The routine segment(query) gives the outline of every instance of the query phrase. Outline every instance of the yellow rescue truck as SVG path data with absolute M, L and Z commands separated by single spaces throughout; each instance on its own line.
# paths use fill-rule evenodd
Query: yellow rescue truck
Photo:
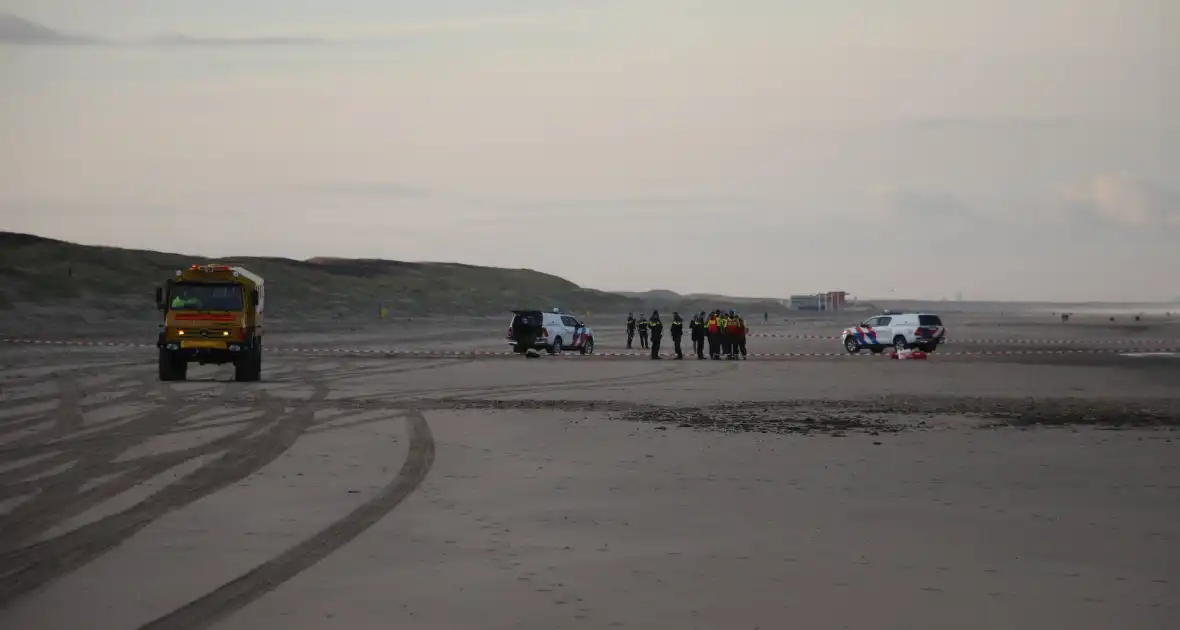
M 233 363 L 236 381 L 259 381 L 261 373 L 265 289 L 263 279 L 243 268 L 221 264 L 206 264 L 178 270 L 165 286 L 156 289 L 157 308 L 165 314 L 157 344 L 159 351 L 159 378 L 163 381 L 186 380 L 188 363 L 211 364 Z

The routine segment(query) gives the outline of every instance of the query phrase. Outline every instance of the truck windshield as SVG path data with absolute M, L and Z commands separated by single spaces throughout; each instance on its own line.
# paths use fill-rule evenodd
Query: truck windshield
M 176 310 L 218 311 L 240 311 L 243 307 L 243 291 L 240 285 L 229 283 L 212 284 L 208 283 L 193 283 L 186 282 L 172 284 L 169 295 L 169 309 Z

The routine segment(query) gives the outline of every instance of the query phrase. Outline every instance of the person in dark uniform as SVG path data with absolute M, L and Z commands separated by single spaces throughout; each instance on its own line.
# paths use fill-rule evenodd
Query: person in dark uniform
M 677 360 L 683 360 L 683 355 L 681 343 L 683 333 L 683 321 L 678 312 L 674 312 L 670 328 L 670 333 L 674 346 L 674 351 Z
M 694 351 L 698 360 L 704 360 L 705 320 L 705 314 L 702 310 L 698 315 L 694 316 L 690 323 L 690 333 Z
M 734 352 L 735 356 L 739 356 L 743 360 L 747 360 L 747 350 L 746 343 L 748 327 L 744 319 L 739 313 L 734 313 L 737 320 L 737 325 L 736 348 Z
M 648 339 L 649 321 L 645 319 L 640 319 L 637 324 L 639 336 L 642 349 L 647 349 L 649 346 Z
M 660 359 L 659 350 L 663 332 L 663 325 L 659 317 L 658 311 L 653 311 L 652 315 L 647 323 L 651 333 L 651 355 L 652 359 Z
M 636 329 L 636 321 L 632 313 L 629 313 L 626 321 L 626 331 L 627 335 L 626 348 L 631 350 L 632 344 Z

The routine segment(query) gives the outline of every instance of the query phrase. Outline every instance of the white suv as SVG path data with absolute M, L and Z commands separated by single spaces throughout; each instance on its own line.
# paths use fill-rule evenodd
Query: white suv
M 877 354 L 890 347 L 900 350 L 914 348 L 927 352 L 933 352 L 945 339 L 946 328 L 938 315 L 919 313 L 886 313 L 866 320 L 857 326 L 845 329 L 841 336 L 845 349 L 850 353 L 856 353 L 865 348 Z
M 559 354 L 564 350 L 577 350 L 583 355 L 594 354 L 594 334 L 592 330 L 570 314 L 560 313 L 558 309 L 554 309 L 550 314 L 537 310 L 516 310 L 508 328 L 507 341 L 517 353 L 524 354 L 529 350 L 543 348 L 550 354 Z

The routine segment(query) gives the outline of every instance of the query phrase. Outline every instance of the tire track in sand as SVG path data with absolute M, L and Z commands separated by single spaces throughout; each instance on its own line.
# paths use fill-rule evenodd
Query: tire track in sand
M 582 379 L 567 379 L 537 383 L 533 382 L 504 385 L 485 385 L 429 388 L 394 392 L 381 398 L 386 401 L 448 400 L 463 396 L 486 396 L 551 392 L 563 389 L 589 389 L 619 385 L 643 385 L 668 383 L 682 376 L 684 380 L 693 380 L 717 375 L 714 373 L 703 373 L 692 375 L 685 375 L 681 366 L 671 363 L 665 363 L 650 370 L 617 376 Z M 440 397 L 442 398 L 422 398 L 426 396 Z
M 217 460 L 200 468 L 129 508 L 51 539 L 0 555 L 0 609 L 22 596 L 84 566 L 137 533 L 162 516 L 244 479 L 279 457 L 313 424 L 316 405 L 328 398 L 329 387 L 305 375 L 305 382 L 313 387 L 311 399 L 297 402 L 277 399 L 262 392 L 259 399 L 268 417 L 275 418 L 274 423 L 262 432 L 233 444 Z M 289 405 L 295 408 L 290 414 L 285 410 Z
M 124 450 L 135 444 L 124 441 L 108 440 L 87 442 L 83 448 L 70 448 L 67 441 L 49 441 L 49 445 L 62 449 L 68 457 L 69 467 L 57 474 L 30 479 L 3 487 L 4 494 L 33 493 L 33 498 L 0 518 L 0 549 L 7 553 L 19 547 L 54 525 L 87 510 L 93 503 L 85 499 L 99 496 L 101 487 L 83 493 L 82 487 L 93 479 L 104 475 L 103 465 L 114 459 Z M 61 403 L 56 411 L 57 419 L 53 438 L 67 437 L 83 427 L 83 412 L 79 403 L 80 389 L 75 381 L 64 377 L 59 380 Z M 173 408 L 131 415 L 128 422 L 115 424 L 116 428 L 111 431 L 118 435 L 129 428 L 169 425 L 174 421 Z M 146 394 L 149 388 L 140 388 L 138 395 Z M 57 457 L 49 457 L 46 461 L 54 461 Z
M 395 508 L 421 484 L 432 466 L 435 454 L 435 444 L 430 428 L 421 412 L 409 411 L 403 414 L 407 421 L 410 437 L 409 452 L 398 474 L 377 495 L 325 529 L 236 579 L 174 611 L 141 626 L 138 630 L 197 630 L 207 628 L 259 598 L 330 555 L 358 536 Z

